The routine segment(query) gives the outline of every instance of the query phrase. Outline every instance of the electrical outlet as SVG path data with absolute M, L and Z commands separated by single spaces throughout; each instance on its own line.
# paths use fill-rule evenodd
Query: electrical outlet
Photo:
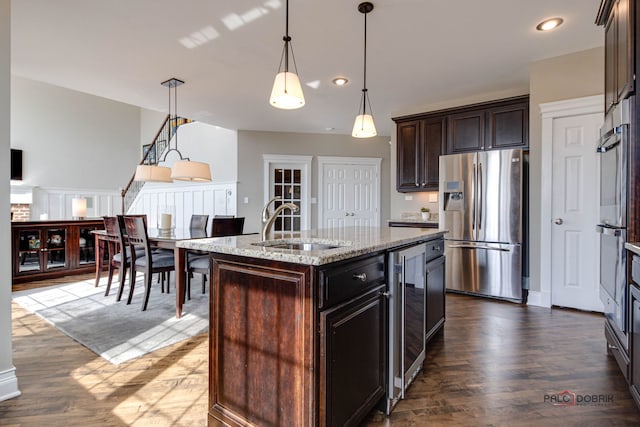
M 250 203 L 249 202 L 249 198 L 248 197 L 244 197 L 243 199 L 243 203 L 246 204 Z
M 405 201 L 409 201 L 413 200 L 413 196 L 411 195 L 405 195 L 404 198 Z

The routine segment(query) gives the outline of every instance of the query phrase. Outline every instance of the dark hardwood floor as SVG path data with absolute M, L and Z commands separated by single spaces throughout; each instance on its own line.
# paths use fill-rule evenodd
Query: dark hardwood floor
M 374 412 L 364 424 L 370 426 L 640 426 L 640 416 L 614 360 L 606 355 L 602 315 L 563 309 L 546 309 L 452 294 L 448 294 L 445 330 L 430 343 L 423 372 L 409 389 L 406 400 L 400 402 L 389 419 Z M 0 426 L 206 426 L 208 337 L 204 334 L 117 366 L 111 365 L 39 318 L 12 304 L 14 360 L 22 393 L 20 397 L 0 403 Z M 584 396 L 604 396 L 606 402 L 571 406 L 555 406 L 544 398 L 566 390 Z

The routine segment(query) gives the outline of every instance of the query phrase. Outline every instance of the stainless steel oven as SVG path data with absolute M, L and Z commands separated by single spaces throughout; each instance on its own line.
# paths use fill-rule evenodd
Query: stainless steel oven
M 596 226 L 596 230 L 600 235 L 600 297 L 604 305 L 605 316 L 609 319 L 621 341 L 626 343 L 626 307 L 628 294 L 626 272 L 626 253 L 624 247 L 627 237 L 627 174 L 629 135 L 629 103 L 625 101 L 620 103 L 606 119 L 605 124 L 601 130 L 601 139 L 597 150 L 600 157 L 600 223 Z

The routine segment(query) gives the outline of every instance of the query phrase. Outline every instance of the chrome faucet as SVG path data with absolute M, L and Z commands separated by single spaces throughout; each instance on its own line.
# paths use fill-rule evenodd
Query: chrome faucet
M 299 207 L 293 203 L 286 203 L 281 205 L 277 207 L 272 216 L 269 211 L 269 207 L 273 202 L 277 200 L 281 200 L 281 197 L 275 197 L 267 202 L 262 211 L 261 220 L 262 227 L 261 230 L 261 240 L 265 241 L 270 232 L 274 222 L 277 217 L 282 211 L 286 209 L 290 209 L 294 212 L 298 212 Z

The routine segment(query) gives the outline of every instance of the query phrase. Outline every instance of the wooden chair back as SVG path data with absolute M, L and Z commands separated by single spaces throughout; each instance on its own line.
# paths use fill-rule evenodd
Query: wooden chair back
M 190 225 L 189 229 L 191 238 L 202 238 L 207 237 L 207 227 L 208 223 L 209 215 L 195 215 L 195 214 L 191 216 Z
M 212 224 L 210 237 L 221 237 L 226 236 L 241 235 L 243 232 L 245 217 L 233 218 L 218 218 L 216 217 L 212 219 Z
M 146 225 L 146 221 L 144 217 L 138 216 L 133 216 L 125 215 L 123 218 L 127 236 L 128 244 L 130 245 L 131 249 L 132 258 L 136 258 L 135 257 L 135 246 L 143 247 L 145 251 L 145 255 L 149 260 L 151 252 Z M 131 260 L 135 263 L 135 259 Z
M 104 216 L 103 219 L 105 230 L 106 236 L 105 240 L 109 242 L 118 243 L 118 244 L 122 243 L 122 234 L 119 227 L 118 218 L 114 216 Z

